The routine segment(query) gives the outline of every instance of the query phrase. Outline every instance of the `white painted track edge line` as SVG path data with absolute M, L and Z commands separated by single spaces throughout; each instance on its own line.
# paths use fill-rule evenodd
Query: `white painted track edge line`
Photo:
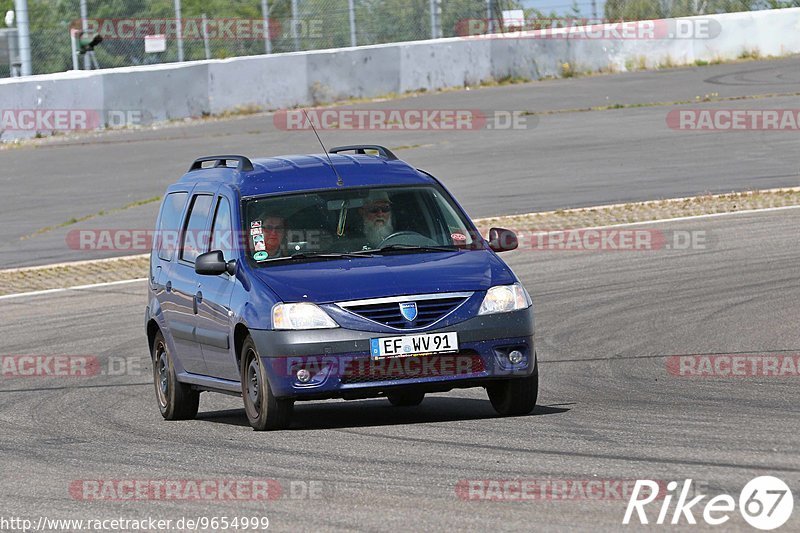
M 122 280 L 92 284 L 67 287 L 56 288 L 34 291 L 4 295 L 0 296 L 0 301 L 29 296 L 38 296 L 58 293 L 70 291 L 97 288 L 146 281 L 148 278 L 136 278 L 134 279 Z

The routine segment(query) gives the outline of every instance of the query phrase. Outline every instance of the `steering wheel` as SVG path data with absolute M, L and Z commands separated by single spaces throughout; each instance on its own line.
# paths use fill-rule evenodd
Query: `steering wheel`
M 412 246 L 435 246 L 439 245 L 436 241 L 417 232 L 411 231 L 397 231 L 384 238 L 378 246 L 378 248 L 395 244 L 404 244 Z

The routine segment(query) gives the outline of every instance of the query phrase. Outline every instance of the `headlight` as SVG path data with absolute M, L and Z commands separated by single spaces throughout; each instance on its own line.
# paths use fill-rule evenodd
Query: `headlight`
M 530 298 L 527 292 L 522 285 L 518 284 L 513 285 L 497 286 L 493 287 L 488 290 L 479 310 L 478 314 L 482 315 L 509 312 L 528 308 L 531 304 Z
M 320 308 L 316 304 L 303 302 L 304 303 L 281 303 L 274 306 L 272 312 L 273 328 L 280 330 L 298 330 L 313 329 L 334 328 L 339 327 L 337 323 Z

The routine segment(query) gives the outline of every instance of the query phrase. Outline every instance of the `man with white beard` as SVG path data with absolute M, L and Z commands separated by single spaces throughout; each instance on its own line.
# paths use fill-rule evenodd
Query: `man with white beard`
M 387 193 L 383 191 L 370 192 L 370 193 L 363 206 L 358 210 L 363 220 L 363 227 L 364 235 L 367 241 L 366 248 L 376 248 L 383 240 L 394 232 L 392 217 L 392 207 Z

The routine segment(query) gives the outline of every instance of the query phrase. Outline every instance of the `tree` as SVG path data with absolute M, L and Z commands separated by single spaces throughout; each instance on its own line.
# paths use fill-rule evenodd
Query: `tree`
M 688 16 L 745 11 L 767 8 L 770 3 L 780 3 L 781 0 L 631 0 L 607 0 L 604 11 L 606 19 L 617 20 L 641 20 Z M 790 3 L 800 3 L 800 0 L 789 0 Z

